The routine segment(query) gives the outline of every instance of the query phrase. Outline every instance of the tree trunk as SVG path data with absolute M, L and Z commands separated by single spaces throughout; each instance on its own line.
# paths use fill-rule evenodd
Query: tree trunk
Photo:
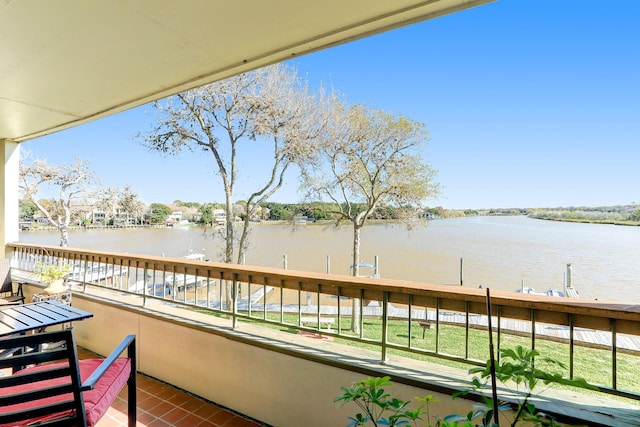
M 234 226 L 233 203 L 233 198 L 231 194 L 227 191 L 226 200 L 226 223 L 225 225 L 226 229 L 225 252 L 225 256 L 224 263 L 233 263 L 234 241 Z
M 231 188 L 225 189 L 226 197 L 226 222 L 225 263 L 233 263 L 234 241 L 234 226 L 233 203 L 233 197 Z M 227 279 L 226 284 L 226 293 L 227 309 L 231 311 L 231 305 L 233 301 L 233 282 Z
M 360 252 L 360 234 L 361 228 L 356 219 L 353 223 L 353 254 L 352 258 L 353 272 L 353 276 L 359 276 Z M 360 320 L 361 322 L 360 312 L 361 300 L 358 298 L 352 298 L 352 324 L 351 331 L 358 334 L 360 331 Z
M 242 229 L 238 243 L 238 251 L 237 264 L 243 264 L 246 250 L 247 248 L 247 240 L 249 236 L 249 215 L 247 214 L 242 224 Z
M 60 233 L 60 246 L 63 247 L 67 247 L 69 242 L 68 229 L 65 225 L 63 225 L 59 227 Z

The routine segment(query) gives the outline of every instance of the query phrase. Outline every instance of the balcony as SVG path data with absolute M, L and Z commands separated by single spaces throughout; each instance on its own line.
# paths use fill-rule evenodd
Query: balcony
M 243 414 L 266 425 L 283 426 L 314 425 L 347 425 L 347 417 L 356 413 L 355 407 L 337 408 L 333 400 L 340 392 L 340 388 L 364 377 L 390 375 L 396 384 L 392 393 L 407 400 L 429 393 L 441 401 L 431 414 L 465 413 L 477 395 L 451 401 L 451 395 L 469 384 L 468 368 L 483 365 L 489 354 L 486 290 L 441 286 L 412 282 L 322 274 L 179 259 L 13 243 L 6 246 L 15 272 L 28 282 L 24 289 L 28 300 L 43 288 L 31 271 L 39 260 L 53 262 L 70 261 L 77 267 L 72 279 L 73 305 L 95 314 L 93 318 L 74 324 L 79 346 L 103 355 L 126 334 L 136 333 L 138 345 L 138 371 L 145 376 L 176 387 L 176 393 L 187 393 L 233 411 L 231 417 Z M 519 344 L 542 350 L 559 349 L 568 368 L 567 377 L 580 376 L 599 386 L 599 391 L 588 394 L 573 390 L 555 390 L 542 394 L 536 404 L 569 425 L 637 425 L 640 395 L 633 366 L 637 365 L 640 346 L 640 311 L 638 307 L 492 291 L 492 319 L 494 343 L 499 348 Z M 141 400 L 138 414 L 146 414 Z M 581 363 L 590 356 L 595 362 Z

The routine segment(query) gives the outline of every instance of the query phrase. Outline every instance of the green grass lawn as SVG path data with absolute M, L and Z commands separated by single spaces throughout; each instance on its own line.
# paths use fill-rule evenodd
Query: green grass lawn
M 403 347 L 434 352 L 445 355 L 464 357 L 466 350 L 466 332 L 464 326 L 440 324 L 437 336 L 434 322 L 426 332 L 423 340 L 423 331 L 418 322 L 412 322 L 410 330 L 406 321 L 400 320 L 390 320 L 388 324 L 388 342 Z M 575 345 L 574 350 L 574 376 L 583 378 L 592 384 L 611 387 L 613 383 L 612 374 L 612 355 L 610 350 Z M 640 376 L 640 356 L 618 352 L 617 357 L 617 388 L 640 393 L 640 387 L 637 380 Z M 567 368 L 559 373 L 569 378 L 570 349 L 568 344 L 543 339 L 539 334 L 534 345 L 541 355 L 563 363 Z M 468 358 L 484 363 L 489 357 L 489 337 L 486 330 L 476 329 L 468 329 Z M 388 353 L 401 356 L 468 370 L 471 365 L 429 355 L 395 349 L 390 349 Z M 363 321 L 362 335 L 365 340 L 380 342 L 382 334 L 382 323 L 380 319 L 367 319 Z M 509 334 L 503 331 L 500 337 L 500 348 L 513 348 L 518 345 L 531 349 L 531 338 Z M 380 345 L 336 337 L 334 342 L 380 352 Z M 361 335 L 350 332 L 351 318 L 345 315 L 340 321 L 340 332 L 342 336 L 358 337 Z M 291 333 L 297 333 L 297 329 L 285 325 L 265 324 L 261 322 L 265 326 Z M 298 316 L 294 314 L 284 314 L 284 323 L 294 326 L 298 326 Z M 267 313 L 267 318 L 273 321 L 280 321 L 280 314 Z M 264 313 L 252 313 L 252 317 L 261 319 Z M 494 345 L 498 344 L 498 336 L 494 333 Z M 333 327 L 333 332 L 337 332 L 338 324 Z

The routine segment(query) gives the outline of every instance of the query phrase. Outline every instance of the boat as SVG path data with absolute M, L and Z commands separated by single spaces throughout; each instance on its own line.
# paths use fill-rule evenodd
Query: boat
M 361 277 L 376 278 L 380 278 L 378 262 L 378 258 L 376 255 L 374 258 L 374 263 L 359 263 L 358 266 L 359 271 L 364 268 L 370 270 L 370 274 L 366 275 L 360 274 L 357 276 Z M 350 274 L 353 275 L 354 264 L 350 264 Z
M 182 257 L 183 258 L 194 261 L 207 261 L 206 257 L 204 253 L 191 253 Z
M 127 276 L 128 272 L 127 267 L 123 266 L 107 264 L 88 264 L 88 265 L 80 263 L 73 266 L 72 270 L 67 277 L 67 280 L 91 283 L 99 283 L 105 281 L 110 281 L 114 283 L 117 281 L 121 282 L 123 277 Z
M 181 228 L 194 227 L 196 224 L 187 220 L 183 220 L 185 219 L 175 222 L 173 225 L 174 228 Z
M 572 264 L 568 263 L 566 267 L 565 283 L 562 290 L 559 290 L 550 288 L 546 291 L 540 292 L 531 287 L 525 287 L 523 281 L 521 288 L 516 291 L 524 294 L 537 295 L 559 297 L 576 298 L 580 298 L 579 294 L 576 288 L 572 287 Z
M 558 297 L 563 297 L 568 296 L 564 291 L 550 288 L 546 291 L 540 292 L 531 287 L 523 287 L 525 288 L 518 289 L 517 292 L 530 295 L 538 295 Z
M 206 278 L 182 273 L 165 273 L 163 277 L 164 282 L 154 283 L 154 274 L 148 271 L 146 280 L 139 280 L 128 288 L 130 292 L 142 292 L 147 286 L 147 293 L 159 296 L 166 296 L 172 293 L 165 291 L 175 286 L 176 292 L 182 292 L 185 288 L 190 288 L 195 286 L 199 287 L 206 284 Z M 191 253 L 180 257 L 192 261 L 207 261 L 205 253 Z M 156 280 L 159 274 L 155 276 Z
M 367 275 L 359 274 L 358 277 L 376 278 L 380 278 L 378 267 L 378 258 L 377 255 L 374 259 L 374 263 L 358 263 L 359 271 L 360 273 L 362 269 L 369 269 L 371 273 Z M 369 307 L 379 307 L 381 302 L 364 299 L 363 301 L 363 305 Z M 355 265 L 351 264 L 350 269 L 351 274 L 353 274 L 353 269 Z M 388 305 L 392 308 L 391 304 Z

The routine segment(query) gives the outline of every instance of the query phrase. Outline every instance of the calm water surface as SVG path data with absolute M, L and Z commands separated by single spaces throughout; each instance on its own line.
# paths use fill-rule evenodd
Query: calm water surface
M 361 254 L 362 262 L 373 262 L 374 256 L 379 257 L 381 277 L 454 285 L 460 285 L 460 260 L 463 259 L 463 285 L 473 287 L 482 286 L 505 290 L 515 290 L 524 285 L 538 290 L 561 289 L 564 283 L 567 263 L 572 263 L 573 283 L 583 297 L 640 304 L 640 227 L 564 223 L 519 217 L 476 217 L 430 221 L 427 226 L 408 231 L 401 225 L 369 225 L 363 230 Z M 321 225 L 292 226 L 258 225 L 252 228 L 246 264 L 282 268 L 286 254 L 288 269 L 326 272 L 329 264 L 331 273 L 349 274 L 351 251 L 352 229 L 347 226 L 338 229 Z M 178 256 L 204 251 L 211 260 L 219 260 L 223 241 L 210 230 L 205 231 L 201 228 L 177 228 L 173 229 L 126 229 L 75 231 L 70 232 L 70 247 L 153 255 Z M 56 245 L 59 241 L 57 232 L 20 232 L 21 242 Z

